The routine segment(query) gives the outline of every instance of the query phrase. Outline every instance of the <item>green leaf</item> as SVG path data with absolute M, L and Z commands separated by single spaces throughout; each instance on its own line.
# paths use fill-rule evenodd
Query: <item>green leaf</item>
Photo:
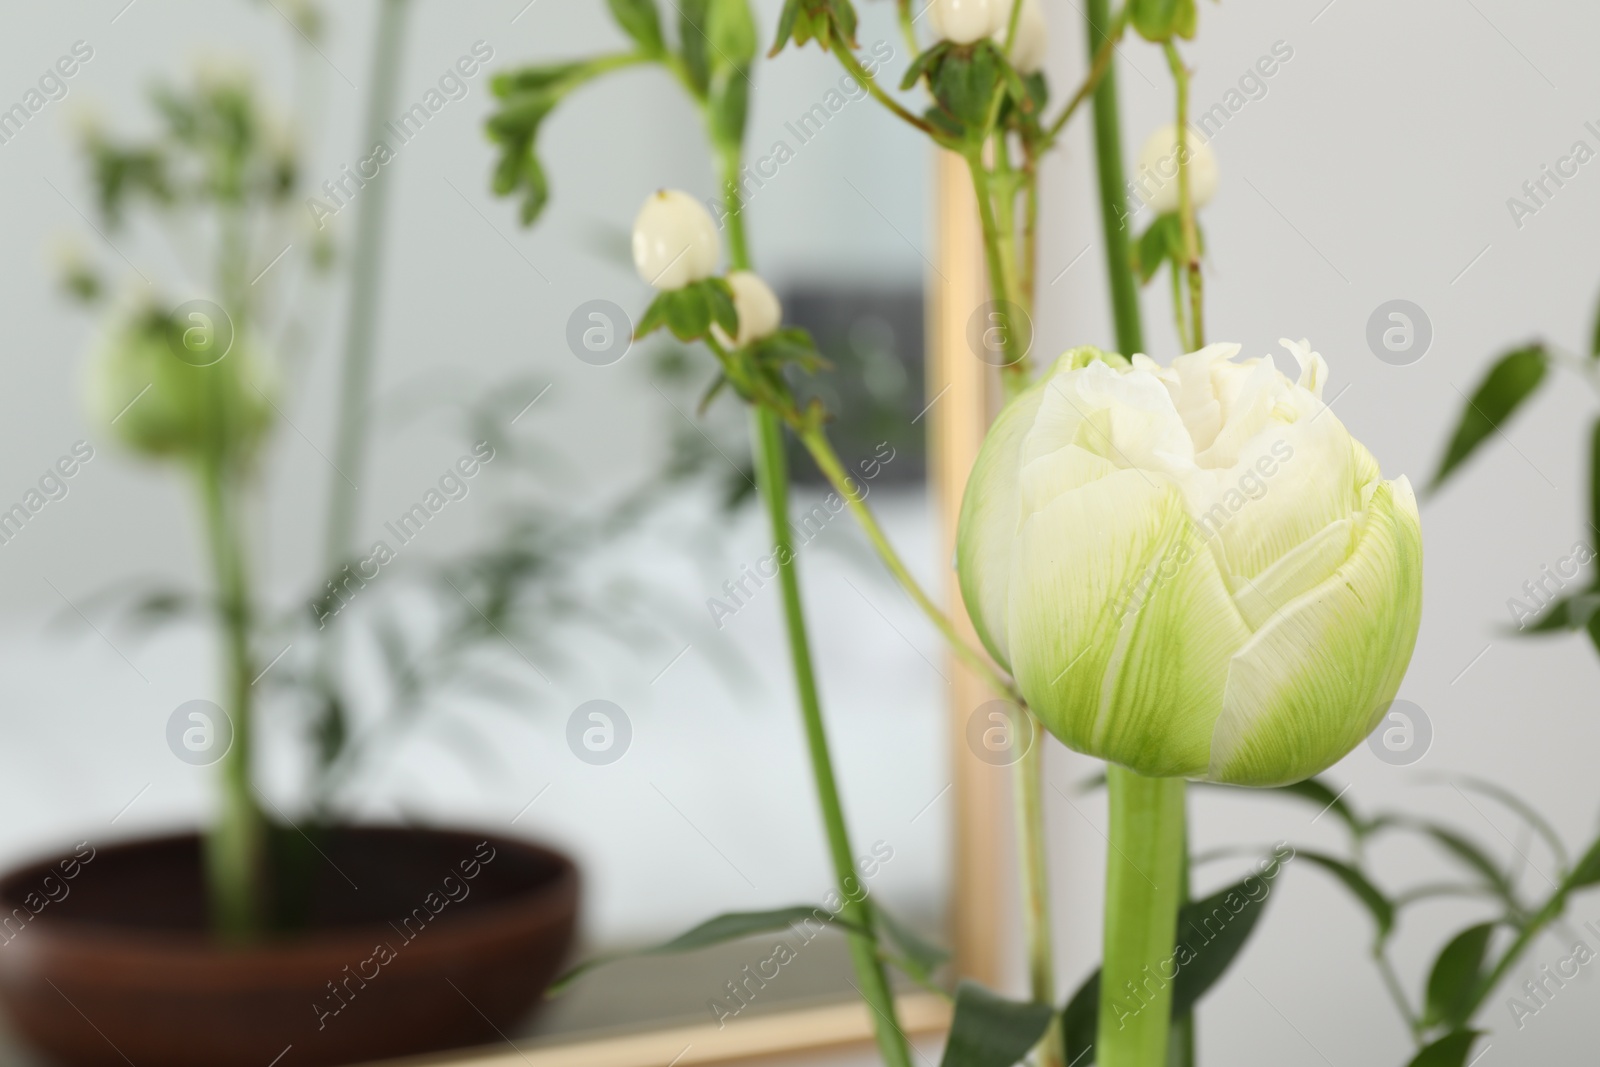
M 1179 945 L 1188 947 L 1194 957 L 1184 964 L 1181 952 L 1177 961 L 1180 966 L 1174 981 L 1173 1016 L 1179 1018 L 1191 1011 L 1196 1002 L 1218 981 L 1239 954 L 1264 911 L 1264 905 L 1270 891 L 1270 882 L 1260 876 L 1251 876 L 1204 899 L 1187 904 L 1180 910 L 1178 931 Z M 1252 899 L 1251 892 L 1254 887 L 1268 888 L 1259 898 Z
M 525 92 L 536 92 L 556 86 L 588 68 L 588 61 L 571 61 L 554 64 L 529 67 L 514 71 L 496 73 L 491 80 L 491 90 L 494 95 L 503 99 Z
M 711 0 L 676 0 L 679 12 L 679 50 L 687 72 L 689 81 L 697 96 L 703 97 L 708 91 L 710 79 L 710 52 L 707 22 Z
M 1479 980 L 1485 955 L 1496 924 L 1491 922 L 1472 926 L 1458 934 L 1441 951 L 1435 962 L 1427 982 L 1424 1024 L 1442 1025 L 1453 1029 L 1465 1023 L 1473 1008 L 1472 995 Z
M 1489 797 L 1521 817 L 1549 846 L 1563 868 L 1569 864 L 1570 860 L 1564 843 L 1555 829 L 1533 806 L 1509 790 L 1490 781 L 1470 776 L 1458 778 L 1459 787 Z
M 1184 244 L 1181 219 L 1177 213 L 1167 213 L 1156 218 L 1134 246 L 1136 261 L 1135 265 L 1142 282 L 1147 284 L 1164 263 L 1180 258 L 1184 251 Z
M 1179 914 L 1177 948 L 1186 948 L 1189 952 L 1175 951 L 1174 960 L 1179 966 L 1173 979 L 1172 1018 L 1180 1019 L 1192 1012 L 1196 1003 L 1215 985 L 1243 948 L 1263 912 L 1267 893 L 1252 901 L 1250 894 L 1253 886 L 1270 884 L 1263 878 L 1254 875 L 1205 898 L 1184 905 Z M 1061 1013 L 1066 1061 L 1079 1067 L 1087 1067 L 1095 1061 L 1092 1051 L 1097 1035 L 1100 973 L 1097 968 L 1076 991 Z M 1242 904 L 1236 912 L 1230 904 L 1230 898 Z M 1218 921 L 1217 911 L 1223 911 L 1225 919 Z
M 1462 464 L 1486 438 L 1495 433 L 1540 384 L 1547 370 L 1548 358 L 1542 345 L 1533 344 L 1510 352 L 1500 358 L 1467 403 L 1439 468 L 1430 485 L 1430 491 L 1436 490 L 1454 470 Z
M 578 977 L 598 967 L 624 959 L 693 951 L 762 933 L 784 930 L 793 924 L 808 921 L 825 924 L 837 924 L 843 929 L 861 933 L 859 927 L 819 906 L 801 904 L 760 912 L 733 912 L 716 916 L 665 942 L 639 950 L 611 953 L 594 958 L 566 972 L 553 983 L 548 994 L 553 996 L 565 991 Z
M 1359 871 L 1345 862 L 1320 853 L 1298 850 L 1297 857 L 1322 867 L 1333 874 L 1370 912 L 1377 927 L 1377 939 L 1380 943 L 1386 940 L 1393 928 L 1395 913 L 1392 902 Z
M 1000 997 L 971 981 L 964 981 L 958 986 L 953 1020 L 940 1067 L 1011 1067 L 1021 1061 L 1042 1036 L 1053 1014 L 1052 1006 L 1045 1004 L 1013 1001 Z
M 1077 989 L 1061 1013 L 1061 1018 L 1066 1062 L 1074 1067 L 1090 1067 L 1096 1061 L 1092 1050 L 1096 1042 L 1099 1007 L 1099 991 L 1101 971 L 1097 968 Z
M 644 50 L 652 54 L 661 54 L 664 50 L 664 40 L 658 11 L 654 0 L 607 0 L 611 13 L 621 28 Z
M 1566 884 L 1572 888 L 1580 888 L 1600 883 L 1600 839 L 1594 843 L 1579 861 L 1567 879 Z
M 1449 1034 L 1424 1048 L 1408 1063 L 1406 1067 L 1463 1067 L 1474 1043 L 1480 1035 L 1479 1031 L 1464 1030 Z
M 895 917 L 880 905 L 876 910 L 878 925 L 882 932 L 903 957 L 896 961 L 913 977 L 923 982 L 931 981 L 932 976 L 950 957 L 950 953 L 942 947 L 932 943 Z
M 1511 904 L 1515 904 L 1512 888 L 1508 880 L 1494 860 L 1468 839 L 1446 827 L 1426 821 L 1403 819 L 1398 824 L 1425 834 L 1483 878 L 1485 885 Z
M 1197 10 L 1194 0 L 1128 0 L 1128 4 L 1131 24 L 1140 35 L 1153 42 L 1165 42 L 1176 36 L 1186 39 L 1192 39 L 1196 31 L 1197 21 Z
M 1528 634 L 1541 634 L 1560 633 L 1578 629 L 1591 629 L 1595 626 L 1597 610 L 1600 606 L 1600 591 L 1585 590 L 1551 602 L 1531 623 L 1521 626 L 1516 632 Z
M 1291 785 L 1274 788 L 1268 791 L 1283 794 L 1304 800 L 1321 812 L 1330 812 L 1337 816 L 1358 839 L 1366 835 L 1369 829 L 1350 805 L 1342 799 L 1342 791 L 1337 792 L 1319 778 L 1311 778 Z

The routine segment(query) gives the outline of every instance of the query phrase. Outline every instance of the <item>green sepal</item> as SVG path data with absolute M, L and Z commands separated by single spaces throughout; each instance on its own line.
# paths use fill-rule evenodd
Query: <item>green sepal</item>
M 931 77 L 934 70 L 954 46 L 949 41 L 940 41 L 916 57 L 906 71 L 899 86 L 902 91 L 910 90 L 925 74 Z
M 758 46 L 757 31 L 749 0 L 711 0 L 707 16 L 707 32 L 711 48 L 710 61 L 712 68 L 747 68 L 755 56 Z
M 679 288 L 660 292 L 649 306 L 635 330 L 635 338 L 642 338 L 664 326 L 680 341 L 688 342 L 708 337 L 713 321 L 730 335 L 737 333 L 737 314 L 733 304 L 731 288 L 723 278 L 707 278 Z
M 999 91 L 1007 65 L 992 42 L 986 39 L 969 46 L 953 47 L 931 75 L 933 94 L 943 108 L 958 123 L 964 137 L 980 136 L 987 121 L 995 93 Z

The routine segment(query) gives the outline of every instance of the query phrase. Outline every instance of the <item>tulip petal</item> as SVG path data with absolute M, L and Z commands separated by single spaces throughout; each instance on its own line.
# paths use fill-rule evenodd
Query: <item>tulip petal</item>
M 1365 505 L 1361 495 L 1379 478 L 1379 471 L 1369 452 L 1353 440 L 1331 411 L 1324 410 L 1314 417 L 1276 426 L 1260 434 L 1239 456 L 1235 467 L 1199 474 L 1210 476 L 1209 503 L 1191 486 L 1190 499 L 1198 519 L 1211 521 L 1218 531 L 1223 568 L 1228 574 L 1252 580 L 1332 523 L 1356 514 Z M 1248 499 L 1257 483 L 1264 488 L 1257 499 Z
M 1071 748 L 1114 761 L 1151 776 L 1194 776 L 1206 770 L 1213 724 L 1219 711 L 1230 657 L 1249 637 L 1210 554 L 1195 536 L 1176 487 L 1156 473 L 1125 470 L 1055 496 L 1047 505 L 1025 519 L 1014 548 L 1008 629 L 1017 681 L 1037 714 Z M 1029 474 L 1043 480 L 1049 472 L 1042 464 Z M 1064 462 L 1057 470 L 1070 475 L 1073 465 Z M 1032 490 L 1049 500 L 1042 484 Z
M 1260 787 L 1286 784 L 1306 778 L 1337 761 L 1370 733 L 1397 691 L 1415 643 L 1421 615 L 1421 531 L 1411 485 L 1403 478 L 1377 486 L 1365 512 L 1357 518 L 1362 530 L 1354 553 L 1330 578 L 1287 605 L 1234 657 L 1211 749 L 1210 780 Z
M 1022 443 L 1033 424 L 1043 395 L 1041 382 L 1021 394 L 1002 410 L 990 429 L 969 476 L 959 516 L 956 564 L 961 592 L 975 631 L 987 650 L 1002 667 L 1010 671 L 1006 626 L 1006 598 L 1011 567 L 1011 548 L 1021 518 L 1019 475 Z
M 1252 631 L 1259 630 L 1268 619 L 1278 611 L 1278 606 L 1289 603 L 1329 578 L 1338 567 L 1349 559 L 1357 544 L 1358 527 L 1353 519 L 1341 519 L 1290 551 L 1254 579 L 1236 577 L 1233 583 L 1235 599 L 1246 622 Z

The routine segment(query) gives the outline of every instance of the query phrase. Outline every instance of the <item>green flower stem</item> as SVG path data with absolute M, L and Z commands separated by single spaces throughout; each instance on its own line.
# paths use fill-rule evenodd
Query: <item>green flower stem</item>
M 1178 170 L 1179 207 L 1184 247 L 1184 260 L 1190 301 L 1188 347 L 1195 351 L 1204 345 L 1203 280 L 1199 250 L 1198 231 L 1191 189 L 1191 179 L 1187 148 L 1189 134 L 1188 121 L 1188 72 L 1175 45 L 1169 40 L 1164 46 L 1176 87 L 1176 126 L 1178 133 Z
M 788 508 L 788 474 L 782 423 L 772 411 L 758 407 L 751 414 L 759 486 L 768 510 L 779 569 L 785 620 L 810 760 L 835 875 L 844 904 L 841 913 L 860 930 L 876 930 L 874 910 L 858 879 L 821 713 L 799 588 Z M 886 1067 L 912 1067 L 908 1042 L 897 1021 L 896 1008 L 877 946 L 870 934 L 852 933 L 847 936 L 860 994 L 872 1010 L 878 1048 Z
M 252 607 L 234 484 L 235 476 L 222 448 L 212 448 L 199 460 L 198 477 L 206 531 L 213 565 L 216 600 L 222 623 L 226 711 L 231 721 L 232 742 L 222 761 L 220 811 L 210 827 L 205 843 L 204 857 L 213 929 L 226 940 L 246 941 L 260 929 L 263 917 L 261 894 L 265 886 L 265 820 L 254 795 L 251 778 L 253 669 L 249 646 Z
M 1191 1010 L 1181 1018 L 1173 1020 L 1169 1044 L 1167 1067 L 1196 1067 L 1196 1014 Z M 1181 879 L 1180 908 L 1191 902 L 1193 893 L 1186 795 L 1184 807 L 1185 822 L 1181 861 Z
M 990 174 L 983 160 L 981 148 L 971 148 L 964 155 L 971 176 L 978 205 L 991 298 L 998 303 L 1023 309 L 1023 315 L 1003 324 L 1002 344 L 1004 353 L 1002 378 L 1008 397 L 1016 395 L 1032 381 L 1028 353 L 1031 347 L 1031 312 L 1016 299 L 1013 269 L 1008 263 L 1007 250 L 1013 246 L 995 211 L 995 192 Z
M 1043 796 L 1043 755 L 1047 735 L 1041 722 L 1031 711 L 1025 711 L 1030 729 L 1030 746 L 1015 766 L 1013 789 L 1023 909 L 1023 921 L 1031 998 L 1037 1003 L 1054 1004 L 1056 997 Z M 1065 1060 L 1060 1018 L 1056 1013 L 1036 1050 L 1037 1067 L 1063 1067 Z
M 392 180 L 380 177 L 358 202 L 350 267 L 350 303 L 343 348 L 338 427 L 332 463 L 337 474 L 331 478 L 323 561 L 330 578 L 346 563 L 352 548 L 356 510 L 356 490 L 347 478 L 359 485 L 367 435 L 378 296 L 380 289 L 385 216 Z M 395 113 L 400 67 L 402 37 L 408 0 L 383 0 L 379 8 L 371 81 L 368 94 L 363 145 L 369 146 L 383 140 L 386 121 Z
M 1023 699 L 1013 683 L 999 672 L 985 656 L 964 641 L 947 615 L 936 605 L 911 574 L 862 498 L 859 485 L 853 483 L 823 431 L 819 427 L 800 428 L 799 436 L 826 478 L 851 509 L 875 550 L 896 580 L 945 638 L 957 656 L 995 691 L 1022 705 Z
M 1122 35 L 1127 23 L 1126 5 L 1118 14 L 1103 42 L 1093 51 L 1090 72 L 1068 103 L 1061 114 L 1048 128 L 1047 144 L 1052 143 L 1085 100 L 1095 93 L 1111 67 L 1115 48 Z
M 860 994 L 872 1011 L 877 1045 L 886 1067 L 911 1067 L 910 1047 L 899 1024 L 896 1006 L 873 932 L 876 928 L 874 909 L 860 885 L 824 726 L 799 585 L 789 512 L 789 476 L 782 419 L 767 406 L 755 406 L 751 413 L 751 436 L 760 493 L 767 508 L 779 571 L 781 596 L 798 699 L 806 735 L 808 752 L 835 878 L 843 904 L 842 914 L 864 933 L 850 932 L 848 942 Z M 714 134 L 727 204 L 729 258 L 733 269 L 749 269 L 751 265 L 739 194 L 742 145 L 717 141 Z
M 916 36 L 912 6 L 912 0 L 896 0 L 898 23 L 911 57 L 917 56 L 922 51 Z
M 1110 815 L 1103 956 L 1096 1061 L 1102 1067 L 1166 1067 L 1172 994 L 1170 973 L 1183 880 L 1185 781 L 1147 778 L 1115 765 L 1107 765 Z
M 1111 296 L 1118 349 L 1127 356 L 1144 350 L 1137 281 L 1131 268 L 1131 251 L 1125 221 L 1128 215 L 1121 145 L 1120 121 L 1115 65 L 1109 59 L 1094 93 L 1095 152 L 1108 280 Z M 1100 42 L 1114 42 L 1117 26 L 1109 13 L 1109 0 L 1086 0 L 1087 35 L 1091 56 L 1095 55 Z
M 900 119 L 915 127 L 936 140 L 943 141 L 937 131 L 926 121 L 910 111 L 882 89 L 873 76 L 862 67 L 847 44 L 843 42 L 835 42 L 831 50 L 850 74 L 878 101 Z

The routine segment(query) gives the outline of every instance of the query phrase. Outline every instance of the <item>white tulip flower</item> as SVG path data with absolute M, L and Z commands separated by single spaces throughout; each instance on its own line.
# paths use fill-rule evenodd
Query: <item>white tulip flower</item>
M 957 565 L 965 603 L 985 647 L 1012 673 L 1033 710 L 1067 746 L 1153 777 L 1184 777 L 1253 786 L 1291 784 L 1327 768 L 1371 733 L 1395 695 L 1412 653 L 1420 622 L 1422 558 L 1420 521 L 1409 481 L 1384 481 L 1375 460 L 1320 399 L 1328 366 L 1305 342 L 1284 342 L 1301 366 L 1293 382 L 1267 357 L 1234 362 L 1239 345 L 1215 344 L 1163 366 L 1077 348 L 1001 411 L 970 475 L 960 518 Z
M 733 292 L 733 301 L 739 320 L 737 338 L 730 339 L 720 326 L 712 325 L 712 334 L 724 347 L 741 347 L 770 336 L 777 332 L 782 320 L 781 304 L 774 292 L 757 274 L 747 271 L 733 271 L 726 278 Z
M 932 0 L 928 12 L 936 34 L 942 39 L 960 45 L 971 44 L 993 34 L 1004 27 L 1011 6 L 1004 0 Z
M 1021 0 L 1021 10 L 1017 21 L 1016 38 L 1010 54 L 1011 66 L 1024 75 L 1036 73 L 1044 66 L 1048 42 L 1048 27 L 1041 0 Z M 998 46 L 1004 48 L 1015 1 L 1001 3 L 1002 12 L 998 26 L 992 36 Z
M 1176 124 L 1170 123 L 1156 130 L 1145 143 L 1135 165 L 1133 187 L 1144 202 L 1159 215 L 1179 211 L 1178 165 L 1180 158 Z M 1191 125 L 1185 139 L 1186 156 L 1191 200 L 1197 210 L 1211 201 L 1218 185 L 1218 167 L 1214 150 Z
M 690 194 L 676 190 L 660 190 L 650 195 L 635 220 L 632 236 L 632 253 L 637 272 L 646 282 L 660 290 L 673 290 L 707 278 L 715 273 L 720 246 L 716 225 L 705 207 Z

